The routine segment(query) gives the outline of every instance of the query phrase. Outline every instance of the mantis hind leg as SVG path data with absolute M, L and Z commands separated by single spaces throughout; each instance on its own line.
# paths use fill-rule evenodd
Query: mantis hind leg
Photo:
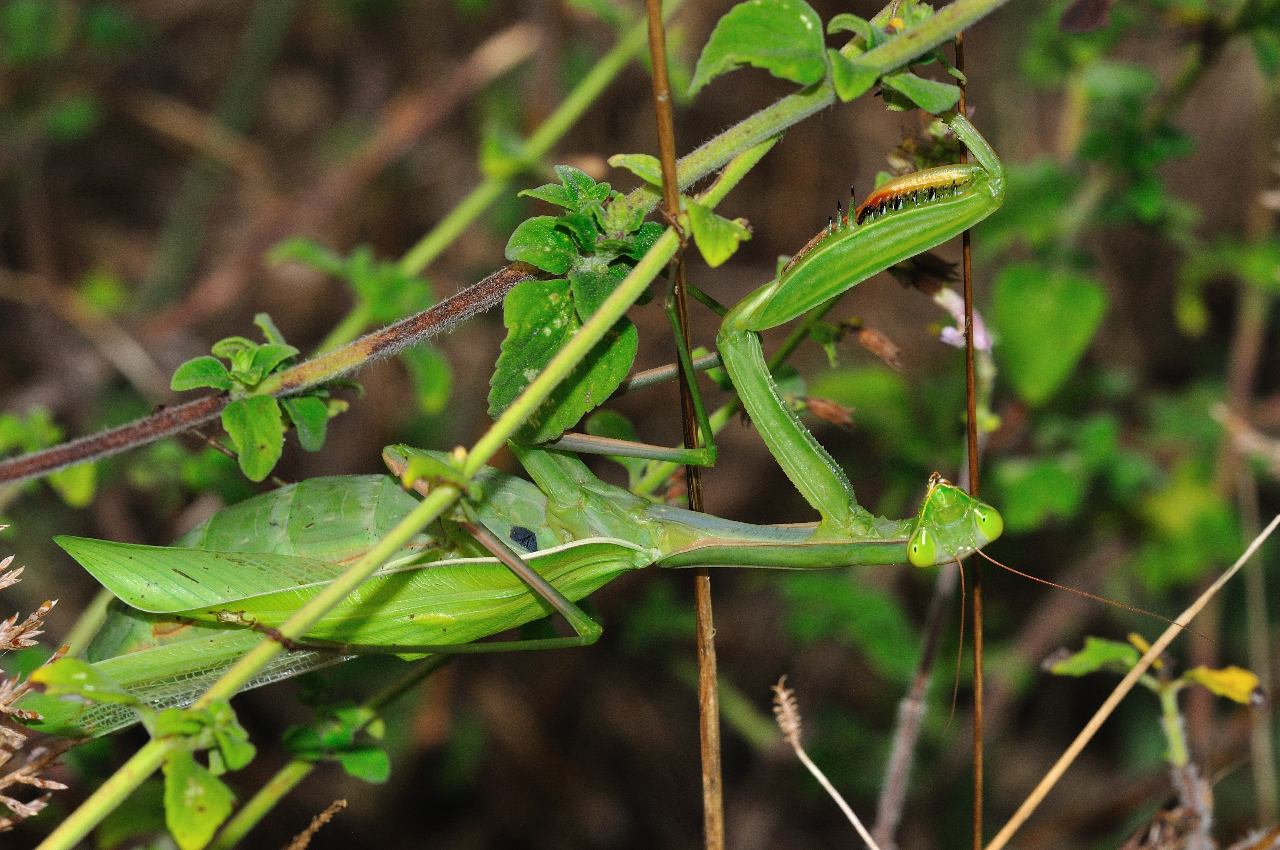
M 838 534 L 867 533 L 874 518 L 858 504 L 847 476 L 782 399 L 765 360 L 759 335 L 751 330 L 722 329 L 717 341 L 724 365 L 744 406 L 764 441 L 792 483 L 822 518 L 819 532 L 828 531 Z

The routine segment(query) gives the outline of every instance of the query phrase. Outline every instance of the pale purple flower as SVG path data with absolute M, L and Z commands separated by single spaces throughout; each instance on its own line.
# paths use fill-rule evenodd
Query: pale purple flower
M 938 338 L 944 343 L 962 349 L 965 345 L 963 328 L 965 316 L 963 297 L 953 289 L 943 286 L 933 296 L 934 302 L 948 313 L 957 325 L 942 327 Z M 980 314 L 975 309 L 974 316 L 974 345 L 976 350 L 989 351 L 992 347 L 992 339 Z

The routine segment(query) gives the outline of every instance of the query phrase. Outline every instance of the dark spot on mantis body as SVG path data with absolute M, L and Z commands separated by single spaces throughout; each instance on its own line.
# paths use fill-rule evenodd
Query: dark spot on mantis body
M 531 530 L 525 527 L 519 526 L 512 526 L 510 533 L 510 539 L 530 553 L 537 550 L 537 538 L 535 533 Z

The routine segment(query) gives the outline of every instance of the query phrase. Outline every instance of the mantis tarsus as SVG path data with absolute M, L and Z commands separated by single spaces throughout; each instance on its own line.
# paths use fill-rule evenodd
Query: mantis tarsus
M 1003 171 L 997 156 L 967 120 L 955 114 L 946 122 L 976 158 L 976 164 L 929 169 L 891 182 L 805 247 L 775 278 L 727 312 L 717 340 L 722 360 L 747 411 L 783 470 L 822 518 L 812 526 L 755 526 L 657 504 L 600 481 L 575 457 L 537 447 L 512 446 L 534 484 L 489 469 L 467 484 L 473 490 L 460 511 L 400 552 L 354 596 L 332 611 L 306 637 L 316 647 L 283 655 L 253 683 L 262 685 L 356 652 L 453 653 L 584 645 L 597 639 L 601 629 L 573 603 L 622 573 L 650 565 L 669 567 L 728 565 L 799 569 L 899 563 L 928 566 L 966 556 L 999 536 L 1003 525 L 998 512 L 935 475 L 914 518 L 880 519 L 859 505 L 844 473 L 781 399 L 763 357 L 759 334 L 813 309 L 891 265 L 943 242 L 992 213 L 1003 199 Z M 412 507 L 415 499 L 386 476 L 317 478 L 229 507 L 169 548 L 60 537 L 59 543 L 119 599 L 87 654 L 111 679 L 157 705 L 184 704 L 215 675 L 333 578 Z M 46 701 L 39 706 L 49 729 L 103 733 L 133 720 L 131 709 L 101 704 L 87 707 Z M 563 613 L 578 634 L 533 641 L 476 642 L 550 613 Z M 415 456 L 441 467 L 444 456 L 394 446 L 385 453 L 391 469 L 401 473 Z

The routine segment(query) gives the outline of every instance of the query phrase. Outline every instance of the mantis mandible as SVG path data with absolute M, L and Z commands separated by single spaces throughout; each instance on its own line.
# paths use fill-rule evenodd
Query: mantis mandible
M 801 569 L 906 562 L 923 567 L 967 556 L 998 537 L 1003 527 L 999 512 L 935 475 L 914 518 L 880 519 L 858 504 L 845 474 L 781 399 L 764 360 L 759 334 L 817 307 L 900 260 L 927 250 L 977 223 L 1000 206 L 1004 171 L 993 150 L 964 116 L 956 114 L 946 120 L 977 162 L 929 169 L 891 181 L 812 241 L 772 280 L 727 312 L 717 340 L 722 360 L 748 413 L 783 470 L 822 519 L 814 526 L 754 526 L 651 502 L 598 479 L 572 455 L 530 446 L 511 446 L 534 484 L 488 469 L 474 479 L 460 510 L 394 557 L 354 596 L 328 614 L 292 652 L 283 654 L 252 683 L 263 685 L 362 651 L 408 654 L 477 652 L 587 645 L 602 631 L 574 602 L 625 572 L 651 565 L 673 568 L 722 565 Z M 385 476 L 351 476 L 308 480 L 227 508 L 169 548 L 60 537 L 59 543 L 119 599 L 87 654 L 116 683 L 158 706 L 186 704 L 223 669 L 336 576 L 414 506 L 414 498 Z M 133 721 L 133 710 L 103 703 L 86 707 L 44 699 L 38 706 L 48 730 L 102 733 Z M 527 641 L 476 642 L 553 612 L 562 613 L 577 634 Z M 442 465 L 443 455 L 394 446 L 384 456 L 397 475 L 410 470 L 415 457 Z

